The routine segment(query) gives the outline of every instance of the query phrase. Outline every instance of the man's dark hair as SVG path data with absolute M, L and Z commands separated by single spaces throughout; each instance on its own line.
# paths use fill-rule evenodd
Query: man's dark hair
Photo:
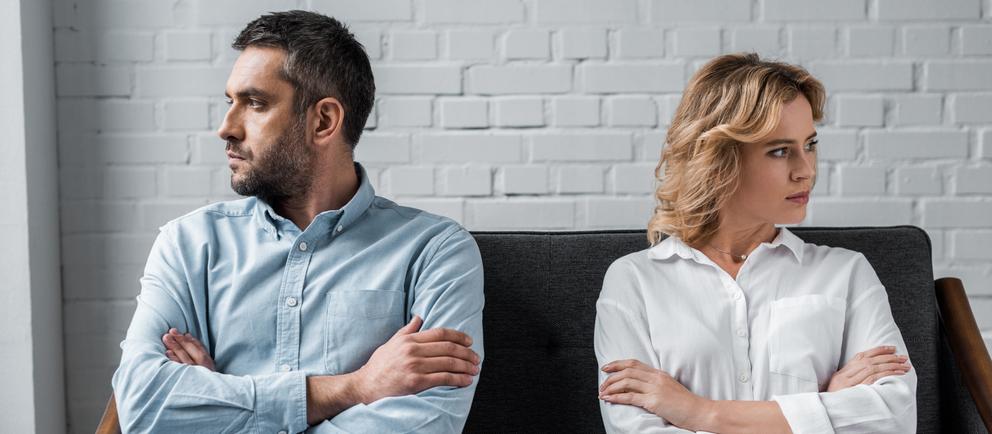
M 309 11 L 295 10 L 264 15 L 248 24 L 234 40 L 231 47 L 240 51 L 248 47 L 271 47 L 283 49 L 288 53 L 282 72 L 283 78 L 292 84 L 295 90 L 294 107 L 297 114 L 303 114 L 312 105 L 325 97 L 335 97 L 344 107 L 345 115 L 343 127 L 344 136 L 352 148 L 356 146 L 374 102 L 375 84 L 369 60 L 363 47 L 345 25 L 333 18 Z

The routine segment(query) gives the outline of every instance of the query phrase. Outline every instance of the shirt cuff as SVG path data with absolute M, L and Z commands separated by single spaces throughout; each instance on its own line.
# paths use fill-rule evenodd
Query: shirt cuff
M 817 393 L 801 393 L 785 395 L 773 396 L 773 400 L 779 404 L 781 410 L 794 434 L 833 434 L 834 430 L 826 411 Z
M 308 428 L 307 418 L 306 385 L 306 376 L 301 370 L 296 372 L 282 373 L 252 377 L 255 389 L 255 424 L 259 432 L 274 433 L 280 432 L 293 433 L 302 432 Z

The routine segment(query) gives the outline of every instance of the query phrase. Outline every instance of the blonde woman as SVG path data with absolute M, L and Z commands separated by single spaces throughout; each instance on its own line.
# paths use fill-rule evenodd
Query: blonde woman
M 885 290 L 863 254 L 843 249 L 807 244 L 781 225 L 802 222 L 816 175 L 816 122 L 822 120 L 825 90 L 805 69 L 748 55 L 719 56 L 701 68 L 688 85 L 670 128 L 656 175 L 661 182 L 656 194 L 658 205 L 647 229 L 652 248 L 617 259 L 608 270 L 597 306 L 595 349 L 601 370 L 599 374 L 602 417 L 608 432 L 670 433 L 690 431 L 775 433 L 916 432 L 916 376 L 909 363 L 905 345 L 892 317 Z

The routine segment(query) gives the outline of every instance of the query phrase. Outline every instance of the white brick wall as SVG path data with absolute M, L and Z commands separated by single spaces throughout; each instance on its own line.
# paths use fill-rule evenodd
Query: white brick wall
M 830 95 L 826 124 L 820 127 L 819 179 L 807 224 L 844 226 L 912 224 L 926 228 L 933 241 L 935 274 L 963 277 L 986 335 L 992 338 L 992 258 L 985 247 L 992 243 L 992 9 L 988 0 L 468 0 L 240 0 L 53 0 L 61 193 L 68 413 L 72 432 L 92 432 L 109 390 L 109 379 L 118 354 L 115 346 L 131 314 L 140 270 L 159 224 L 208 202 L 232 198 L 220 140 L 212 133 L 224 114 L 223 85 L 236 54 L 228 44 L 244 24 L 265 11 L 304 7 L 337 16 L 350 24 L 372 57 L 378 90 L 376 106 L 357 152 L 379 192 L 400 202 L 449 216 L 474 229 L 562 230 L 596 228 L 644 228 L 652 209 L 653 173 L 673 111 L 688 77 L 710 56 L 744 49 L 805 65 L 824 81 Z M 81 357 L 72 353 L 97 347 L 99 358 Z

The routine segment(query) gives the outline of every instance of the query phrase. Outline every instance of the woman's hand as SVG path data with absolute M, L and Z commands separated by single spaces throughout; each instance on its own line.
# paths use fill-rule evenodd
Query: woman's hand
M 895 355 L 896 347 L 892 346 L 880 346 L 858 354 L 844 366 L 832 376 L 826 391 L 831 392 L 841 390 L 861 384 L 869 385 L 884 377 L 895 375 L 902 375 L 908 372 L 911 368 L 908 362 L 908 357 L 904 355 Z
M 603 372 L 610 374 L 600 387 L 599 398 L 609 403 L 633 405 L 644 409 L 662 418 L 671 424 L 682 428 L 690 429 L 701 424 L 698 418 L 705 414 L 704 409 L 709 405 L 710 401 L 692 393 L 667 373 L 653 368 L 637 360 L 617 360 L 602 367 Z

